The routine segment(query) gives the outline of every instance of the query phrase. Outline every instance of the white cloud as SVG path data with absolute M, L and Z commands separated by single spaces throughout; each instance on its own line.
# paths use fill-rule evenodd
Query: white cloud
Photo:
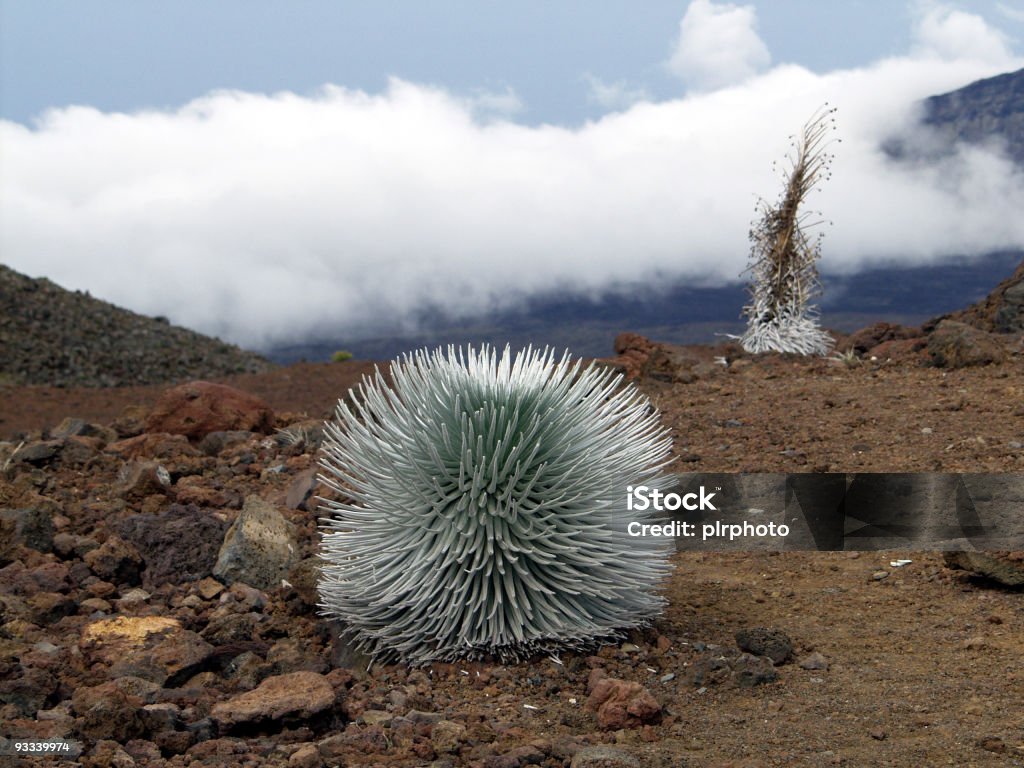
M 475 116 L 483 118 L 509 118 L 523 111 L 524 105 L 518 94 L 510 87 L 506 87 L 504 91 L 499 92 L 487 90 L 478 90 L 467 102 Z
M 1024 7 L 1014 6 L 999 2 L 996 2 L 996 10 L 1004 17 L 1016 22 L 1024 22 Z
M 519 125 L 441 89 L 395 80 L 379 95 L 329 86 L 314 97 L 215 92 L 174 111 L 119 114 L 78 107 L 50 111 L 32 128 L 0 121 L 0 252 L 10 267 L 249 346 L 298 340 L 318 332 L 341 338 L 413 321 L 428 306 L 460 317 L 517 304 L 523 296 L 545 290 L 590 292 L 635 285 L 640 292 L 676 277 L 704 285 L 735 281 L 746 265 L 748 230 L 757 194 L 772 199 L 780 186 L 770 166 L 786 152 L 788 137 L 827 100 L 839 107 L 835 173 L 812 203 L 836 223 L 827 231 L 822 268 L 827 272 L 856 269 L 873 260 L 891 258 L 922 263 L 952 254 L 1024 245 L 1024 182 L 1020 170 L 982 149 L 965 150 L 929 165 L 891 162 L 878 146 L 895 134 L 919 140 L 915 127 L 917 100 L 1024 64 L 1021 60 L 936 59 L 932 54 L 884 60 L 870 67 L 820 74 L 784 65 L 729 88 L 663 102 L 643 101 L 577 128 Z
M 587 74 L 583 77 L 588 87 L 587 97 L 590 102 L 607 109 L 614 110 L 625 108 L 642 101 L 650 100 L 650 95 L 645 89 L 632 86 L 624 80 L 617 80 L 613 82 L 607 82 L 591 74 Z
M 945 4 L 928 2 L 924 4 L 913 30 L 913 35 L 916 51 L 920 55 L 929 55 L 948 60 L 972 59 L 980 61 L 999 62 L 1012 58 L 1010 41 L 1004 33 L 992 27 L 980 16 L 955 9 Z
M 692 0 L 680 23 L 679 34 L 668 61 L 669 70 L 694 89 L 708 90 L 743 82 L 769 65 L 771 58 L 768 49 L 756 31 L 756 9 L 749 5 L 739 6 L 729 3 L 716 3 L 709 0 Z

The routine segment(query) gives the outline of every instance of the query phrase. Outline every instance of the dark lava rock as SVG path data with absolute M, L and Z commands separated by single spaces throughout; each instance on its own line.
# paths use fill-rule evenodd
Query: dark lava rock
M 0 703 L 12 705 L 25 717 L 34 717 L 37 711 L 44 708 L 50 696 L 57 690 L 58 680 L 45 670 L 22 667 L 17 675 L 8 679 L 0 680 Z
M 942 320 L 931 333 L 928 338 L 927 349 L 935 367 L 956 368 L 1002 362 L 1006 356 L 1005 348 L 1000 341 L 987 332 L 953 320 Z
M 745 688 L 773 682 L 779 677 L 770 658 L 743 653 L 732 664 L 733 673 L 736 684 L 740 687 Z
M 17 450 L 13 455 L 11 459 L 13 463 L 21 462 L 37 466 L 42 466 L 48 464 L 57 457 L 62 446 L 62 441 L 55 440 L 37 441 L 28 444 Z
M 112 535 L 98 548 L 87 553 L 83 559 L 92 571 L 102 579 L 117 584 L 138 584 L 143 562 L 141 557 L 135 548 L 116 535 Z
M 1024 587 L 1024 552 L 964 552 L 948 552 L 944 555 L 946 564 L 952 567 L 962 569 L 979 576 L 993 580 L 1005 586 L 1012 587 Z
M 120 522 L 117 528 L 119 534 L 136 548 L 145 562 L 145 569 L 142 574 L 143 584 L 148 589 L 164 584 L 186 584 L 210 576 L 217 559 L 217 555 L 228 524 L 214 515 L 191 505 L 173 504 L 164 511 L 155 515 L 133 515 Z
M 0 543 L 0 562 L 3 558 L 3 550 L 13 545 L 24 546 L 45 553 L 53 550 L 54 531 L 51 514 L 47 510 L 38 507 L 29 509 L 0 509 L 0 534 L 3 538 L 3 543 Z
M 130 502 L 138 502 L 150 495 L 167 493 L 171 483 L 170 475 L 164 467 L 155 462 L 144 461 L 125 464 L 119 474 L 119 480 L 117 492 L 120 497 Z
M 791 656 L 793 652 L 792 641 L 785 632 L 772 628 L 757 627 L 737 631 L 735 635 L 736 644 L 742 650 L 758 656 L 766 656 L 776 665 L 785 663 Z
M 843 351 L 852 349 L 859 355 L 863 355 L 886 342 L 912 339 L 921 336 L 923 332 L 918 328 L 913 328 L 885 322 L 880 322 L 859 330 L 850 335 L 841 345 Z
M 79 732 L 82 736 L 95 741 L 107 739 L 122 742 L 139 737 L 144 734 L 144 726 L 138 712 L 141 702 L 136 698 L 127 694 L 119 688 L 115 681 L 110 681 L 99 686 L 77 690 L 73 698 L 74 709 L 80 716 Z

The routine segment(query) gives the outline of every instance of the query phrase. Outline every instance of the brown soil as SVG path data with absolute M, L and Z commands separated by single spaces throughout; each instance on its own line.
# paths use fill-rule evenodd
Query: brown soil
M 634 755 L 644 766 L 1024 766 L 1024 664 L 1024 593 L 983 584 L 945 567 L 938 553 L 790 553 L 680 553 L 667 592 L 669 608 L 655 626 L 591 657 L 571 653 L 507 667 L 486 663 L 435 665 L 427 675 L 398 666 L 378 666 L 368 675 L 358 669 L 343 683 L 348 737 L 345 766 L 570 766 L 571 754 L 587 744 L 608 743 Z M 742 365 L 716 366 L 689 383 L 642 382 L 674 433 L 677 471 L 909 471 L 1024 472 L 1024 357 L 1017 352 L 1001 365 L 946 371 L 908 361 L 841 362 L 768 356 Z M 28 387 L 0 391 L 0 438 L 55 426 L 67 415 L 107 424 L 129 404 L 151 405 L 161 388 L 99 389 Z M 277 412 L 324 417 L 335 402 L 372 365 L 353 363 L 304 365 L 223 380 L 265 398 Z M 588 674 L 598 665 L 613 677 L 643 684 L 663 708 L 660 724 L 602 731 L 586 705 Z M 168 760 L 167 765 L 285 765 L 300 745 L 330 736 L 309 724 L 278 732 L 236 733 L 219 741 L 220 757 L 195 751 Z M 746 688 L 728 666 L 716 668 L 716 659 L 736 659 L 735 632 L 755 626 L 782 629 L 793 641 L 794 659 L 777 667 L 777 680 Z M 434 711 L 467 729 L 451 753 L 417 735 L 419 751 L 360 719 L 364 710 L 389 710 L 394 717 L 409 709 Z M 271 591 L 266 614 L 282 615 L 311 658 L 329 655 L 316 614 L 290 608 L 295 595 Z M 309 453 L 289 458 L 287 474 L 238 473 L 223 490 L 281 497 L 296 474 L 314 463 Z M 116 476 L 117 462 L 102 460 L 90 472 L 62 469 L 45 494 L 79 485 L 102 500 Z M 32 634 L 66 648 L 86 610 Z M 204 679 L 204 692 L 189 709 L 203 709 L 236 693 L 227 681 Z M 154 597 L 155 611 L 176 615 L 186 586 Z M 288 514 L 309 533 L 314 513 L 289 509 Z M 92 530 L 66 510 L 68 531 L 84 536 Z M 814 652 L 824 657 L 828 669 L 802 668 Z M 189 620 L 198 632 L 208 609 L 198 606 Z M 913 562 L 899 569 L 888 564 L 897 556 Z M 95 670 L 76 673 L 89 685 Z

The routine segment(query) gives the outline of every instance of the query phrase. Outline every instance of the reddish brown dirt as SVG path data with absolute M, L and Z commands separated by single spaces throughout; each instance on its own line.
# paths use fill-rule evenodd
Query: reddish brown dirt
M 587 744 L 608 743 L 630 752 L 646 766 L 746 767 L 777 766 L 1024 766 L 1024 664 L 1024 592 L 983 585 L 945 567 L 939 554 L 915 552 L 845 553 L 784 553 L 688 553 L 675 556 L 677 568 L 667 588 L 668 609 L 653 629 L 631 636 L 632 645 L 606 648 L 593 659 L 566 653 L 562 666 L 546 658 L 507 667 L 491 664 L 435 665 L 428 677 L 400 666 L 378 666 L 370 676 L 358 671 L 347 692 L 346 712 L 357 722 L 361 711 L 390 709 L 395 689 L 408 690 L 417 709 L 431 709 L 468 728 L 456 751 L 423 759 L 376 736 L 373 725 L 349 726 L 354 739 L 344 758 L 350 766 L 426 766 L 495 766 L 516 749 L 533 745 L 543 766 L 569 766 L 568 752 Z M 678 471 L 1024 471 L 1024 358 L 1018 352 L 1001 365 L 947 372 L 909 362 L 868 362 L 850 367 L 838 361 L 769 358 L 709 371 L 689 384 L 641 383 L 673 431 Z M 52 427 L 69 415 L 106 424 L 130 404 L 151 405 L 161 388 L 90 390 L 34 387 L 2 390 L 0 436 Z M 303 364 L 227 382 L 265 398 L 276 411 L 322 417 L 371 364 Z M 734 633 L 747 627 L 778 627 L 793 639 L 795 659 L 779 667 L 776 681 L 743 688 L 731 677 L 695 682 L 694 671 L 720 654 L 736 654 Z M 586 708 L 587 677 L 593 665 L 603 665 L 612 676 L 643 684 L 664 708 L 661 723 L 638 729 L 602 731 Z M 313 614 L 287 614 L 283 597 L 274 592 L 267 611 L 281 611 L 312 655 L 324 653 Z M 238 476 L 238 492 L 282 495 L 292 477 L 262 476 Z M 804 670 L 798 662 L 817 651 L 829 668 Z M 230 695 L 228 684 L 214 680 L 204 695 L 212 700 Z M 312 465 L 312 455 L 291 459 L 292 474 Z M 71 474 L 58 483 L 105 483 L 101 478 L 76 480 Z M 914 561 L 901 569 L 888 565 L 897 556 Z M 289 737 L 297 742 L 313 738 L 297 731 Z M 243 759 L 225 757 L 223 765 L 243 764 Z M 169 764 L 197 765 L 186 757 Z
M 65 416 L 75 416 L 91 422 L 105 424 L 117 417 L 127 406 L 140 405 L 149 408 L 167 387 L 156 385 L 118 388 L 105 388 L 32 386 L 20 387 L 0 386 L 0 439 L 10 439 L 19 433 L 55 427 Z M 364 376 L 373 373 L 375 363 L 363 361 L 349 361 L 341 364 L 300 363 L 261 374 L 247 374 L 212 380 L 231 385 L 261 397 L 276 411 L 306 414 L 312 418 L 328 417 L 338 399 Z

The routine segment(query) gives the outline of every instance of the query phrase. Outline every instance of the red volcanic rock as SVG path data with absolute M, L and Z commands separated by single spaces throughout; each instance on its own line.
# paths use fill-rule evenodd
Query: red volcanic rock
M 645 364 L 655 347 L 654 343 L 644 337 L 634 333 L 626 332 L 618 335 L 614 343 L 615 357 L 606 359 L 605 363 L 620 369 L 623 373 L 626 379 L 634 379 L 639 377 Z
M 649 691 L 638 683 L 607 677 L 602 669 L 595 669 L 591 672 L 588 684 L 589 695 L 586 708 L 596 713 L 599 726 L 606 730 L 614 730 L 639 727 L 643 725 L 658 722 L 661 716 L 662 707 Z
M 899 341 L 919 338 L 923 335 L 920 329 L 884 322 L 879 322 L 859 330 L 850 335 L 843 344 L 843 349 L 853 349 L 859 356 L 870 352 L 880 357 L 874 350 L 881 344 L 893 341 Z
M 212 432 L 236 430 L 269 433 L 273 429 L 274 415 L 270 407 L 260 398 L 229 386 L 202 381 L 194 381 L 175 387 L 164 392 L 152 410 L 146 422 L 146 431 L 150 433 L 159 432 L 184 435 L 191 440 L 198 440 Z

